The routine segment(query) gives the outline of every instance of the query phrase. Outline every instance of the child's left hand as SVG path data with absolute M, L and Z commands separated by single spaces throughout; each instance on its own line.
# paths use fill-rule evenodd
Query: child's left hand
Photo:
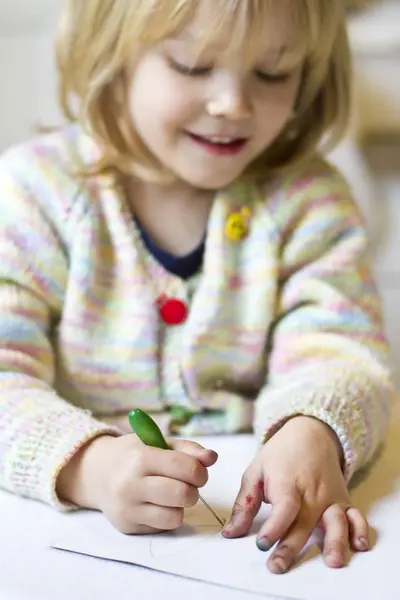
M 335 433 L 325 424 L 312 418 L 300 416 L 288 421 L 261 449 L 244 474 L 241 486 L 233 508 L 231 522 L 225 526 L 223 536 L 231 538 L 247 535 L 263 501 L 272 504 L 272 514 L 260 529 L 256 545 L 262 550 L 268 550 L 279 541 L 267 564 L 271 573 L 284 573 L 293 565 L 315 527 L 319 525 L 324 533 L 323 554 L 328 567 L 338 568 L 344 565 L 349 546 L 355 551 L 367 551 L 369 547 L 369 529 L 367 521 L 358 509 L 352 507 L 341 467 L 341 447 Z

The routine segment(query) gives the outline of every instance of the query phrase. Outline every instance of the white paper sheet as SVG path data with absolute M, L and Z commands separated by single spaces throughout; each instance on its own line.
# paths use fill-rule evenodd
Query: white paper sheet
M 235 540 L 226 540 L 220 535 L 221 527 L 200 503 L 186 514 L 185 525 L 174 533 L 151 536 L 126 536 L 119 533 L 98 513 L 83 512 L 69 515 L 66 529 L 57 533 L 52 542 L 52 547 L 99 558 L 134 564 L 169 573 L 260 594 L 268 594 L 296 600 L 355 600 L 398 599 L 400 583 L 397 578 L 399 568 L 398 549 L 400 538 L 400 424 L 397 420 L 391 431 L 388 446 L 368 477 L 354 493 L 356 504 L 366 512 L 375 531 L 377 543 L 371 552 L 354 556 L 346 569 L 330 570 L 324 564 L 318 548 L 319 536 L 315 536 L 307 553 L 292 571 L 282 576 L 270 575 L 265 565 L 268 554 L 260 552 L 255 545 L 256 532 L 268 514 L 268 507 L 263 507 L 249 536 Z M 219 467 L 213 467 L 212 482 L 202 490 L 202 494 L 222 518 L 228 516 L 243 467 L 251 458 L 251 448 L 248 444 L 238 448 L 228 457 L 221 458 Z

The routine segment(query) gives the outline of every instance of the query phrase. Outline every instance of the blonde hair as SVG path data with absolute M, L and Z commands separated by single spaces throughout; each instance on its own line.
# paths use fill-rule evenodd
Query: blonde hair
M 56 51 L 59 77 L 59 101 L 65 117 L 71 122 L 80 122 L 86 124 L 102 149 L 101 156 L 90 171 L 97 173 L 114 172 L 134 175 L 149 180 L 165 180 L 170 176 L 142 142 L 129 118 L 127 103 L 123 103 L 124 73 L 136 46 L 156 43 L 173 35 L 189 21 L 201 0 L 68 0 L 59 28 Z M 282 4 L 286 1 L 288 14 L 298 31 L 301 47 L 298 51 L 304 53 L 304 70 L 296 106 L 295 116 L 269 148 L 250 165 L 244 174 L 254 177 L 289 169 L 314 154 L 323 140 L 325 148 L 330 148 L 342 137 L 348 124 L 351 88 L 350 57 L 345 18 L 347 5 L 346 0 L 233 0 L 212 0 L 213 16 L 204 45 L 220 32 L 229 19 L 233 27 L 230 39 L 251 54 L 264 34 L 271 8 L 276 3 Z

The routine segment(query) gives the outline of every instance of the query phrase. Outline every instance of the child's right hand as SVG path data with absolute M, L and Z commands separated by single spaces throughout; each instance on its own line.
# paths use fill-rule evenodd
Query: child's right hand
M 168 451 L 146 446 L 132 433 L 121 437 L 102 436 L 95 439 L 82 448 L 60 472 L 57 482 L 57 492 L 60 498 L 85 508 L 100 510 L 117 529 L 126 534 L 141 534 L 176 529 L 182 524 L 184 508 L 196 505 L 199 495 L 198 488 L 203 487 L 209 478 L 207 468 L 213 465 L 218 458 L 216 453 L 193 442 L 179 440 L 170 442 L 171 450 Z

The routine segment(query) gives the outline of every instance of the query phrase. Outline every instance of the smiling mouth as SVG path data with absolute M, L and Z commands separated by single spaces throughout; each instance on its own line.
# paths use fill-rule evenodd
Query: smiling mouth
M 237 138 L 221 136 L 202 136 L 188 132 L 189 137 L 197 144 L 210 153 L 220 155 L 231 155 L 240 153 L 247 143 L 249 139 L 245 138 Z

